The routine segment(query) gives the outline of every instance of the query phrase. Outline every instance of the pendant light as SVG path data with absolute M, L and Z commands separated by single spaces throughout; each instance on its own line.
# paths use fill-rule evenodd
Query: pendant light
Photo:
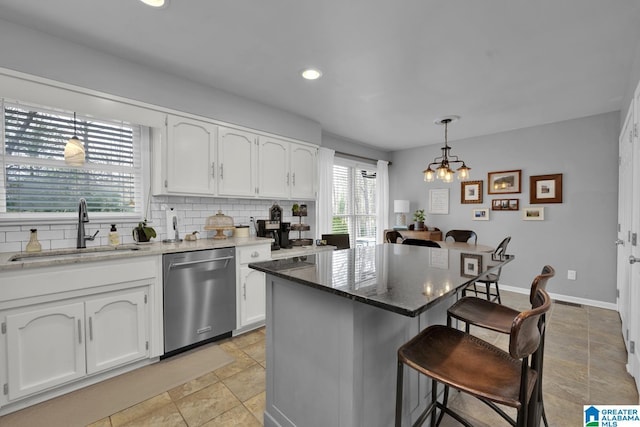
M 448 144 L 448 127 L 449 123 L 459 120 L 460 116 L 448 116 L 435 120 L 434 123 L 445 126 L 445 146 L 441 148 L 442 152 L 442 156 L 436 158 L 428 165 L 427 169 L 423 171 L 424 177 L 424 181 L 429 182 L 433 182 L 436 178 L 448 183 L 452 182 L 455 171 L 451 169 L 451 165 L 457 163 L 461 163 L 461 166 L 457 170 L 459 180 L 463 180 L 468 179 L 470 175 L 469 172 L 471 168 L 467 167 L 464 161 L 460 160 L 457 156 L 449 155 L 451 148 Z M 436 167 L 435 172 L 432 168 L 432 166 Z
M 80 166 L 84 165 L 85 161 L 85 150 L 83 145 L 81 141 L 77 136 L 76 121 L 76 114 L 74 111 L 74 133 L 72 137 L 68 140 L 65 146 L 64 153 L 64 158 L 67 165 L 74 166 Z

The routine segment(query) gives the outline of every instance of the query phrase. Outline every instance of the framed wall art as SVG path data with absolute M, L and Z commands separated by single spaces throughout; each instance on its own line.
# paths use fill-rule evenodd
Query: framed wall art
M 449 214 L 449 189 L 430 189 L 429 192 L 429 214 Z
M 479 209 L 473 209 L 472 212 L 472 219 L 478 221 L 488 221 L 489 219 L 489 209 L 485 208 L 481 208 Z
M 492 202 L 492 210 L 502 210 L 515 211 L 519 210 L 519 199 L 494 199 Z
M 543 221 L 544 219 L 544 207 L 525 207 L 523 210 L 523 220 L 534 221 Z
M 553 203 L 562 203 L 562 174 L 552 174 L 548 175 L 530 176 L 530 204 Z
M 508 194 L 521 193 L 521 170 L 512 170 L 508 171 L 488 172 L 488 194 Z
M 483 202 L 483 181 L 466 181 L 461 183 L 461 204 L 473 204 L 478 203 L 478 204 Z
M 462 253 L 460 255 L 461 257 L 460 262 L 461 270 L 460 274 L 464 277 L 475 277 L 479 275 L 482 270 L 482 255 L 478 254 Z

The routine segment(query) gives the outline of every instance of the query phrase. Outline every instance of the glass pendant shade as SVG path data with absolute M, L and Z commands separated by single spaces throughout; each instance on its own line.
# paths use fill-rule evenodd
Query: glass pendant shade
M 84 165 L 85 161 L 85 150 L 83 145 L 81 141 L 77 136 L 76 119 L 76 114 L 74 111 L 74 133 L 72 137 L 68 140 L 65 146 L 64 153 L 64 157 L 66 164 L 73 166 L 80 166 Z
M 423 171 L 424 177 L 424 181 L 427 182 L 433 182 L 435 177 L 434 171 L 433 171 L 430 167 Z
M 73 166 L 82 166 L 85 162 L 85 150 L 83 145 L 81 141 L 75 135 L 70 139 L 68 140 L 65 146 L 64 153 L 64 157 L 66 164 Z

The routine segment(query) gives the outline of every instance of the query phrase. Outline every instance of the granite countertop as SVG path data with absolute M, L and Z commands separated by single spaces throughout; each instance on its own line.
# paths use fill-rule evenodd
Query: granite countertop
M 323 252 L 306 256 L 293 257 L 249 264 L 251 268 L 294 282 L 411 317 L 418 315 L 442 298 L 453 294 L 460 288 L 497 269 L 514 259 L 512 255 L 497 258 L 491 253 L 469 250 L 434 248 L 394 244 L 381 245 Z M 469 274 L 471 267 L 475 268 L 476 273 Z M 461 266 L 465 266 L 466 272 L 461 271 Z
M 36 253 L 16 252 L 0 253 L 0 271 L 10 271 L 31 268 L 100 261 L 124 258 L 158 255 L 170 253 L 202 250 L 229 247 L 243 246 L 273 242 L 271 238 L 250 237 L 246 238 L 230 237 L 226 239 L 199 239 L 195 241 L 184 241 L 172 243 L 154 242 L 147 244 L 126 244 L 115 247 L 107 246 L 89 246 L 85 249 L 69 249 L 49 250 Z M 18 256 L 19 260 L 11 260 Z

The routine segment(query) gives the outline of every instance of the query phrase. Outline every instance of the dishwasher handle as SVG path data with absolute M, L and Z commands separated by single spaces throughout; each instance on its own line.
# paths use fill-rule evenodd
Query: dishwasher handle
M 230 260 L 234 259 L 233 255 L 228 257 L 224 257 L 208 259 L 199 260 L 193 261 L 189 261 L 176 263 L 172 263 L 169 265 L 169 269 L 176 268 L 184 267 L 194 265 L 207 263 L 219 261 L 226 261 L 224 266 L 221 268 L 226 268 Z

